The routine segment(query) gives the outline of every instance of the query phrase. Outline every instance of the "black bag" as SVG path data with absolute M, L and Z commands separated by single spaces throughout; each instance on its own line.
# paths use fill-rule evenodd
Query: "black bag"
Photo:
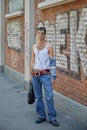
M 28 94 L 27 99 L 28 104 L 33 104 L 35 101 L 35 97 L 33 89 L 33 85 L 31 81 L 29 83 L 29 90 Z

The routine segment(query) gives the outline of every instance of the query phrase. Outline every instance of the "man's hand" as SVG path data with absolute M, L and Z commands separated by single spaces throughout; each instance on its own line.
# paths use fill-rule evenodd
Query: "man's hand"
M 31 75 L 29 78 L 30 83 L 32 80 Z
M 54 88 L 55 81 L 56 80 L 52 80 L 52 85 Z

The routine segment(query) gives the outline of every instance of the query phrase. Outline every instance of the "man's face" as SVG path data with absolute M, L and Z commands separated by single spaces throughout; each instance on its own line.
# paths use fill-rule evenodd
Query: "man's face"
M 45 30 L 38 30 L 37 33 L 37 39 L 41 41 L 45 40 L 45 35 L 46 35 L 44 31 Z

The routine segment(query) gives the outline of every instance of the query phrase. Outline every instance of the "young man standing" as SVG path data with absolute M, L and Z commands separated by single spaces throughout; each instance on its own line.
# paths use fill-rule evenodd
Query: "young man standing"
M 52 86 L 54 85 L 56 77 L 56 65 L 54 57 L 53 47 L 48 43 L 47 43 L 45 39 L 46 35 L 46 29 L 43 27 L 39 27 L 36 32 L 37 40 L 37 44 L 36 44 L 32 46 L 32 50 L 31 67 L 31 71 L 32 79 L 34 90 L 36 101 L 36 111 L 39 117 L 36 119 L 35 123 L 40 123 L 44 121 L 46 121 L 46 117 L 45 108 L 43 100 L 42 91 L 42 87 L 44 88 L 45 94 L 46 103 L 48 111 L 48 115 L 49 123 L 50 123 L 55 126 L 59 126 L 59 124 L 55 118 L 57 114 L 55 109 L 54 106 L 53 93 Z

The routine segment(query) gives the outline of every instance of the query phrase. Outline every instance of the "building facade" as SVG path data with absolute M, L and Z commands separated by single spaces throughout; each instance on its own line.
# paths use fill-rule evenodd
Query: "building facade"
M 2 9 L 0 13 L 1 20 L 0 23 L 1 21 L 0 37 L 1 35 L 0 40 L 1 44 L 0 45 L 0 54 L 1 52 L 0 59 L 0 71 L 4 71 L 11 76 L 20 82 L 25 88 L 26 89 L 28 88 L 29 78 L 29 73 L 30 75 L 29 68 L 31 53 L 31 47 L 33 43 L 34 45 L 34 0 L 13 0 L 0 0 L 0 5 Z M 32 10 L 32 14 L 31 12 Z
M 46 39 L 49 43 L 53 45 L 55 54 L 57 70 L 57 79 L 54 88 L 58 98 L 58 100 L 56 100 L 56 105 L 57 103 L 59 109 L 73 118 L 81 124 L 85 126 L 87 129 L 87 123 L 86 125 L 87 119 L 87 0 L 52 0 L 54 1 L 46 0 L 0 0 L 0 5 L 1 9 L 0 14 L 0 72 L 4 72 L 17 80 L 23 85 L 25 89 L 28 89 L 28 85 L 30 72 L 29 67 L 31 55 L 31 47 L 35 42 L 36 40 L 35 35 L 35 31 L 37 27 L 43 26 L 46 28 L 47 32 Z

